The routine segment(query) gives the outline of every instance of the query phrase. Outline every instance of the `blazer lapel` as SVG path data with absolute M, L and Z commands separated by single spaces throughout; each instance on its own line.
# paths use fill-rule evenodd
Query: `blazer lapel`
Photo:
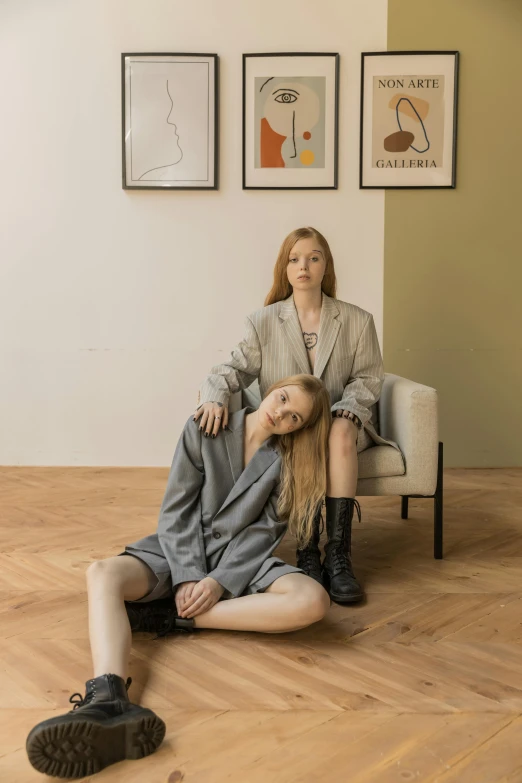
M 336 341 L 341 325 L 338 319 L 339 310 L 334 300 L 323 293 L 323 299 L 321 313 L 318 342 L 314 368 L 314 376 L 321 378 Z
M 237 482 L 243 470 L 243 440 L 244 424 L 246 413 L 252 410 L 245 408 L 231 415 L 228 424 L 228 429 L 224 431 L 226 449 L 229 461 L 234 484 Z
M 223 504 L 215 516 L 219 514 L 251 486 L 270 466 L 278 457 L 279 455 L 275 448 L 271 445 L 269 440 L 260 447 L 241 474 L 228 495 Z M 243 427 L 240 431 L 241 437 L 241 447 L 242 445 Z
M 282 302 L 279 312 L 279 317 L 281 321 L 280 326 L 285 338 L 289 345 L 293 355 L 300 368 L 301 372 L 305 374 L 311 374 L 311 370 L 306 349 L 300 324 L 292 295 Z

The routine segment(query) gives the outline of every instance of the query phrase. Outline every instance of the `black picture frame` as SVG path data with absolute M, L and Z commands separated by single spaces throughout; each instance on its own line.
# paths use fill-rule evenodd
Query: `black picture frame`
M 397 50 L 399 51 L 373 52 L 361 52 L 361 59 L 360 127 L 359 171 L 359 189 L 451 189 L 456 188 L 457 142 L 459 73 L 460 52 L 456 50 Z M 365 64 L 367 58 L 385 57 L 389 58 L 406 56 L 417 57 L 426 57 L 441 56 L 453 58 L 453 99 L 446 104 L 452 109 L 451 146 L 450 158 L 451 162 L 449 180 L 444 184 L 433 184 L 408 182 L 407 184 L 384 181 L 380 184 L 368 184 L 367 172 L 369 167 L 364 163 L 367 161 L 365 145 L 367 138 L 365 131 L 365 113 L 367 106 L 365 102 L 366 73 Z M 370 141 L 372 139 L 370 130 Z
M 339 108 L 339 89 L 340 57 L 339 53 L 325 52 L 265 52 L 261 53 L 244 53 L 242 57 L 243 62 L 242 73 L 242 190 L 334 190 L 338 189 Z M 257 185 L 247 184 L 247 154 L 246 143 L 247 121 L 246 116 L 247 108 L 246 104 L 247 96 L 247 63 L 250 58 L 275 58 L 278 57 L 308 57 L 313 58 L 324 57 L 334 57 L 334 95 L 333 128 L 333 140 L 332 183 L 328 185 Z
M 163 190 L 167 191 L 188 190 L 219 190 L 219 55 L 212 53 L 144 52 L 126 52 L 121 54 L 121 106 L 122 128 L 122 189 L 136 191 L 145 190 Z M 208 80 L 214 91 L 214 100 L 210 103 L 213 107 L 213 129 L 209 129 L 209 142 L 212 141 L 212 150 L 213 164 L 208 166 L 208 172 L 212 173 L 211 184 L 157 185 L 138 185 L 130 184 L 127 180 L 128 161 L 126 146 L 126 134 L 128 130 L 126 126 L 126 58 L 135 58 L 138 57 L 156 58 L 167 57 L 176 57 L 205 58 L 213 63 L 213 78 Z

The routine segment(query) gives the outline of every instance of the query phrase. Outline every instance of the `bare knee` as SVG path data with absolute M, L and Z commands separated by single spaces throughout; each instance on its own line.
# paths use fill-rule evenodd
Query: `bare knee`
M 123 573 L 119 563 L 113 561 L 117 561 L 121 558 L 114 557 L 93 561 L 86 570 L 86 574 L 87 582 L 91 584 L 105 582 L 109 581 L 114 584 L 123 583 Z
M 357 457 L 357 429 L 350 420 L 339 418 L 334 418 L 332 422 L 329 438 L 329 449 L 330 455 L 335 455 L 336 458 L 344 458 Z
M 293 603 L 295 610 L 295 616 L 300 627 L 306 627 L 323 619 L 330 607 L 330 599 L 328 594 L 325 589 L 310 577 L 306 577 L 307 582 L 301 586 L 298 592 L 293 595 Z

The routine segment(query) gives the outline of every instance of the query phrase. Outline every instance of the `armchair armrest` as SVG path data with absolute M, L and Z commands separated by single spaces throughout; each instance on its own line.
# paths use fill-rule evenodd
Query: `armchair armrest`
M 431 495 L 435 493 L 437 478 L 438 440 L 438 392 L 433 388 L 393 374 L 386 373 L 379 404 L 380 430 L 381 437 L 395 441 L 399 446 L 404 457 L 406 466 L 406 474 L 413 487 L 418 483 L 418 490 L 410 493 L 415 494 Z

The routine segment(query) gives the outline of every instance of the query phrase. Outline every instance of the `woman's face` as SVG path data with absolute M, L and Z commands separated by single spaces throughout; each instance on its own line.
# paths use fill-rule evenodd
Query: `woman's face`
M 272 435 L 283 435 L 300 429 L 306 424 L 312 412 L 313 406 L 311 397 L 298 386 L 289 385 L 275 390 L 265 397 L 258 408 L 259 424 Z
M 289 282 L 295 291 L 310 291 L 321 287 L 322 280 L 324 276 L 326 267 L 326 261 L 321 247 L 317 240 L 313 238 L 306 238 L 298 241 L 293 247 L 289 255 L 289 259 L 287 267 L 287 274 Z

